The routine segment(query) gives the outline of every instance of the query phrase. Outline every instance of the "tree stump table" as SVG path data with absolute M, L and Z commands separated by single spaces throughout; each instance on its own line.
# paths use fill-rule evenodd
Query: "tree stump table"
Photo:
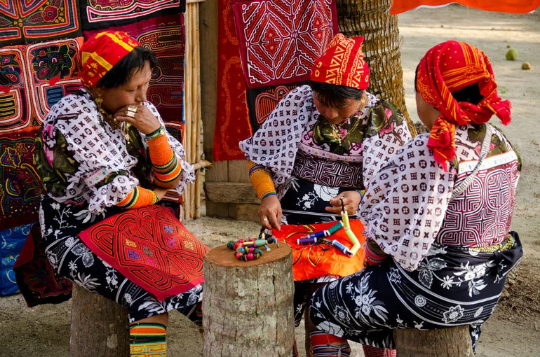
M 289 245 L 282 244 L 278 247 L 272 244 L 271 251 L 264 251 L 259 259 L 247 262 L 238 260 L 234 257 L 234 252 L 223 245 L 210 250 L 204 258 L 204 275 L 205 279 L 203 305 L 204 347 L 203 353 L 205 357 L 242 357 L 270 357 L 291 356 L 294 338 L 294 310 L 293 306 L 294 286 L 292 271 L 292 251 Z
M 115 302 L 99 295 L 94 294 L 76 284 L 73 284 L 73 295 L 70 346 L 70 357 L 125 357 L 129 356 L 129 324 L 127 314 L 127 310 Z
M 469 325 L 450 328 L 439 329 L 428 331 L 413 329 L 398 329 L 393 332 L 396 345 L 397 357 L 419 357 L 423 356 L 440 357 L 473 357 L 472 343 L 469 331 Z

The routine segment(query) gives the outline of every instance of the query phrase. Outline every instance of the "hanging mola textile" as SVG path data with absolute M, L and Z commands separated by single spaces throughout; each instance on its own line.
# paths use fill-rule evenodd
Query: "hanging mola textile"
M 453 3 L 458 3 L 465 6 L 482 10 L 509 13 L 528 13 L 540 7 L 540 0 L 500 0 L 496 1 L 474 0 L 456 0 L 452 1 L 444 0 L 394 0 L 391 9 L 391 14 L 394 15 L 410 10 L 414 9 L 420 6 L 441 6 Z
M 252 135 L 265 120 L 283 97 L 296 86 L 306 83 L 315 60 L 323 53 L 327 45 L 338 31 L 336 0 L 296 0 L 293 7 L 290 0 L 222 0 L 219 11 L 222 16 L 218 24 L 219 31 L 218 40 L 218 102 L 216 120 L 216 133 L 214 141 L 214 160 L 224 160 L 245 159 L 238 147 L 238 142 Z

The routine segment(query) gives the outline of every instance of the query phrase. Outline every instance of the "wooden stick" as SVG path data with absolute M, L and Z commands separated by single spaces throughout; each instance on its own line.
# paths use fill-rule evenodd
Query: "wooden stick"
M 196 160 L 200 159 L 202 154 L 201 147 L 201 128 L 202 124 L 201 119 L 201 104 L 200 100 L 201 96 L 200 73 L 201 62 L 200 61 L 200 45 L 199 22 L 199 4 L 196 4 L 195 9 L 195 21 L 194 25 L 195 29 L 194 36 L 194 70 L 196 78 L 195 85 L 195 98 L 197 98 L 196 102 L 195 115 L 196 122 L 195 127 L 195 146 Z M 198 170 L 195 183 L 194 212 L 194 218 L 200 218 L 201 194 L 201 186 L 202 174 Z

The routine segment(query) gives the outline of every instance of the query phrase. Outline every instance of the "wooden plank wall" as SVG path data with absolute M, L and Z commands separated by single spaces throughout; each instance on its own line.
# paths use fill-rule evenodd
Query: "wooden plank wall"
M 247 173 L 247 161 L 221 161 L 213 162 L 212 167 L 206 174 L 205 181 L 206 203 L 206 215 L 211 216 L 259 222 L 257 215 L 258 203 L 238 203 L 244 202 L 240 196 L 245 195 L 255 196 L 254 202 L 258 202 Z M 218 0 L 210 0 L 201 3 L 199 11 L 200 55 L 203 60 L 201 64 L 201 112 L 203 123 L 204 140 L 203 145 L 204 155 L 207 160 L 213 160 L 213 148 L 216 118 L 217 89 L 217 66 L 218 56 L 217 52 L 218 42 Z M 243 189 L 232 189 L 225 192 L 220 192 L 217 199 L 213 194 L 224 187 L 219 185 L 226 182 L 242 184 Z

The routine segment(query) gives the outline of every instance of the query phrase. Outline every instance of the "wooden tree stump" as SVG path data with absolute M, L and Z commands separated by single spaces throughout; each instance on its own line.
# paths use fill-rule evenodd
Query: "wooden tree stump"
M 210 250 L 205 257 L 204 266 L 204 275 L 205 279 L 203 305 L 204 346 L 204 357 L 228 356 L 235 357 L 270 357 L 291 356 L 294 338 L 294 316 L 293 305 L 294 285 L 292 273 L 292 250 L 287 244 L 280 244 L 279 248 L 272 244 L 269 252 L 263 250 L 262 258 L 247 262 L 236 260 L 233 252 L 224 245 Z
M 94 294 L 76 284 L 73 284 L 71 332 L 70 345 L 70 357 L 129 357 L 129 324 L 127 314 L 127 310 L 115 302 L 99 295 Z
M 474 356 L 471 338 L 469 332 L 469 325 L 451 328 L 439 329 L 429 331 L 425 331 L 414 329 L 402 329 L 394 330 L 393 335 L 396 343 L 397 357 L 419 357 L 423 356 L 440 357 L 470 357 Z

